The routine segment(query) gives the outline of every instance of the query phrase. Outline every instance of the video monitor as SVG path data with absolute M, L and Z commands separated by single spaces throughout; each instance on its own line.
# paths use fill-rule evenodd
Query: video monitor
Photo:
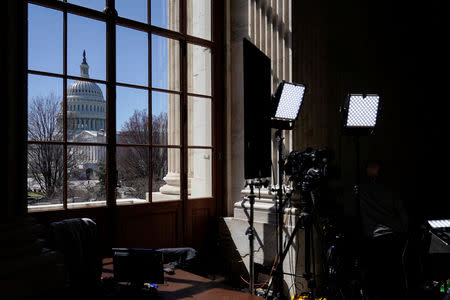
M 113 248 L 114 279 L 120 282 L 147 283 L 164 283 L 163 258 L 163 254 L 155 250 L 139 248 Z

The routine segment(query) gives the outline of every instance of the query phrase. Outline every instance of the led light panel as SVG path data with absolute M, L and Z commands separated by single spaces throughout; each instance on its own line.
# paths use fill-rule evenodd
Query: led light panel
M 275 114 L 275 118 L 281 119 L 292 120 L 296 119 L 302 102 L 305 89 L 304 86 L 285 83 L 282 91 L 277 109 Z
M 450 227 L 450 219 L 443 219 L 441 220 L 428 220 L 429 225 L 433 228 L 445 228 Z
M 348 127 L 375 127 L 378 111 L 379 99 L 379 95 L 368 95 L 364 98 L 363 95 L 356 95 L 350 95 L 350 96 L 347 120 L 346 125 Z

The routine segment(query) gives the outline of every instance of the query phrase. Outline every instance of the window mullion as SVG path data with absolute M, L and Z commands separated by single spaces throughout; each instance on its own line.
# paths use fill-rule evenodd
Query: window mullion
M 152 33 L 150 30 L 147 37 L 148 39 L 148 53 L 147 51 L 148 59 L 148 111 L 148 142 L 151 146 L 149 148 L 149 164 L 148 169 L 149 167 L 148 174 L 148 201 L 151 203 L 153 200 L 153 185 L 152 187 L 153 179 L 153 147 L 153 140 L 152 138 L 153 126 L 152 97 L 152 62 Z M 147 23 L 151 25 L 151 0 L 147 0 Z
M 186 225 L 187 215 L 188 183 L 188 152 L 187 145 L 188 141 L 187 110 L 187 42 L 185 37 L 183 40 L 180 40 L 181 64 L 180 76 L 181 84 L 180 88 L 182 92 L 180 100 L 181 101 L 180 108 L 181 109 L 180 116 L 180 134 L 181 132 L 180 141 L 181 146 L 180 161 L 180 192 L 182 207 L 182 222 L 183 226 L 181 243 L 184 244 L 186 238 L 187 224 Z M 186 37 L 187 25 L 187 0 L 182 0 L 180 4 L 181 16 L 181 33 Z
M 107 172 L 107 191 L 106 195 L 107 199 L 107 205 L 111 207 L 116 205 L 117 170 L 116 159 L 116 24 L 117 12 L 115 9 L 115 5 L 114 0 L 107 0 L 105 11 L 107 17 L 106 24 L 106 82 L 106 108 L 107 112 L 106 116 L 107 128 L 106 140 L 107 144 L 106 158 Z
M 64 172 L 63 179 L 63 208 L 67 210 L 68 186 L 68 169 L 67 171 L 68 166 L 67 162 L 68 158 L 67 149 L 68 151 L 67 142 L 67 11 L 68 10 L 64 9 L 63 14 L 63 103 L 62 107 L 63 117 L 63 164 L 64 164 L 63 168 Z

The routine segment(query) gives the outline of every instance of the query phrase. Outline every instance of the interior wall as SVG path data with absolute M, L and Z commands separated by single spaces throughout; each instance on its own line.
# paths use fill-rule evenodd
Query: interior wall
M 314 148 L 327 147 L 333 151 L 332 162 L 340 171 L 334 179 L 340 187 L 349 187 L 355 181 L 355 149 L 352 136 L 341 136 L 340 109 L 348 93 L 377 93 L 381 96 L 382 106 L 378 127 L 374 136 L 360 137 L 361 165 L 368 159 L 380 159 L 385 165 L 385 181 L 398 189 L 404 200 L 413 225 L 417 225 L 427 218 L 437 217 L 444 214 L 441 209 L 449 203 L 438 196 L 446 193 L 445 180 L 435 172 L 440 169 L 448 169 L 448 161 L 443 146 L 448 127 L 445 121 L 446 112 L 443 108 L 446 91 L 446 69 L 448 65 L 448 46 L 443 46 L 444 29 L 448 22 L 444 20 L 440 1 L 431 1 L 425 5 L 398 2 L 362 0 L 330 1 L 324 0 L 303 0 L 293 2 L 293 81 L 305 84 L 307 88 L 302 109 L 294 133 L 294 150 L 302 150 L 309 146 Z M 354 216 L 355 208 L 351 198 L 343 196 L 340 203 L 344 215 Z
M 12 217 L 26 214 L 26 179 L 26 164 L 22 161 L 26 150 L 26 125 L 26 102 L 24 101 L 27 89 L 24 83 L 25 73 L 24 71 L 27 64 L 25 52 L 22 50 L 25 43 L 25 27 L 22 20 L 26 14 L 26 6 L 20 1 L 15 1 L 7 0 L 7 9 L 2 9 L 2 36 L 4 40 L 1 45 L 1 69 L 6 76 L 1 85 L 3 93 L 7 96 L 2 98 L 2 104 L 7 110 L 3 112 L 2 123 L 2 128 L 6 128 L 7 137 L 6 150 L 1 156 L 3 171 L 6 176 L 6 182 L 2 180 L 2 190 L 7 192 L 7 195 L 0 197 L 0 215 L 4 221 L 6 217 Z
M 243 53 L 243 38 L 249 40 L 271 60 L 271 92 L 275 90 L 281 80 L 292 82 L 292 5 L 292 0 L 234 0 L 225 2 L 226 54 L 226 161 L 226 171 L 225 175 L 226 185 L 225 197 L 226 207 L 226 215 L 232 216 L 234 204 L 242 199 L 242 191 L 245 185 L 244 170 L 244 98 Z M 272 143 L 272 161 L 275 175 L 277 166 L 276 143 Z M 284 139 L 287 150 L 291 148 L 291 134 L 287 132 Z

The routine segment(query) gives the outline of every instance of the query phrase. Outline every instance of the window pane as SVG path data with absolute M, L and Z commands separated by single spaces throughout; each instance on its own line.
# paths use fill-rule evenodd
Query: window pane
M 116 51 L 117 53 L 116 57 L 117 67 L 117 81 L 120 82 L 144 86 L 148 86 L 148 42 L 147 33 L 127 28 L 120 26 L 116 26 L 117 39 L 116 43 L 117 47 Z
M 28 77 L 28 140 L 33 141 L 63 141 L 63 117 L 61 109 L 62 93 L 63 82 L 61 78 L 33 75 L 29 74 Z
M 188 174 L 188 178 L 190 185 L 190 190 L 188 198 L 195 198 L 212 197 L 212 149 L 188 149 L 188 161 L 189 167 Z
M 211 40 L 211 0 L 187 0 L 187 33 L 194 36 L 209 40 Z
M 69 80 L 67 91 L 67 137 L 68 141 L 80 143 L 106 143 L 106 138 L 105 134 L 106 130 L 106 102 L 104 97 L 106 88 L 104 84 L 100 84 L 88 81 L 78 80 Z
M 180 5 L 178 0 L 151 0 L 151 25 L 157 26 L 163 28 L 175 31 L 179 31 L 179 11 Z
M 180 150 L 172 148 L 152 148 L 152 202 L 175 200 L 180 200 Z
M 68 14 L 68 32 L 67 51 L 68 55 L 67 60 L 68 75 L 92 78 L 104 80 L 106 79 L 106 26 L 104 22 L 99 21 L 71 14 Z
M 135 89 L 117 86 L 116 90 L 117 92 L 117 104 L 116 108 L 117 120 L 116 126 L 117 134 L 117 143 L 122 144 L 149 144 L 148 101 L 148 90 Z
M 105 196 L 106 198 L 106 147 L 102 146 L 93 146 L 87 145 L 85 146 L 69 146 L 68 149 L 67 159 L 68 179 L 68 198 L 67 200 L 68 208 L 76 208 L 82 206 L 91 206 L 106 205 Z
M 49 72 L 62 74 L 63 70 L 63 12 L 42 7 L 37 5 L 29 4 L 28 7 L 28 67 L 29 69 Z
M 148 201 L 148 193 L 150 165 L 149 151 L 149 147 L 117 147 L 117 161 L 118 175 L 117 202 L 118 205 L 125 204 L 130 204 Z
M 180 145 L 180 96 L 176 94 L 165 93 L 153 91 L 152 94 L 152 143 L 160 145 Z
M 204 47 L 191 44 L 188 44 L 188 92 L 198 94 L 211 95 L 212 91 L 211 84 L 211 49 Z
M 212 100 L 207 98 L 195 97 L 188 97 L 188 146 L 212 146 L 212 130 L 211 119 L 212 121 L 211 112 L 212 112 L 211 107 Z
M 55 209 L 61 209 L 63 206 L 63 189 L 64 173 L 63 152 L 64 150 L 62 145 L 38 144 L 28 144 L 28 173 L 27 177 L 28 203 L 28 209 L 31 210 L 42 209 L 46 210 Z
M 89 8 L 96 10 L 103 11 L 106 6 L 105 4 L 105 0 L 69 0 L 66 2 L 68 2 L 81 6 Z
M 179 41 L 163 37 L 156 35 L 152 35 L 152 87 L 180 91 L 180 67 L 181 63 L 180 58 L 180 50 Z
M 126 0 L 116 0 L 115 5 L 119 16 L 122 17 L 134 20 L 145 23 L 147 23 L 147 0 L 132 0 L 134 1 Z

